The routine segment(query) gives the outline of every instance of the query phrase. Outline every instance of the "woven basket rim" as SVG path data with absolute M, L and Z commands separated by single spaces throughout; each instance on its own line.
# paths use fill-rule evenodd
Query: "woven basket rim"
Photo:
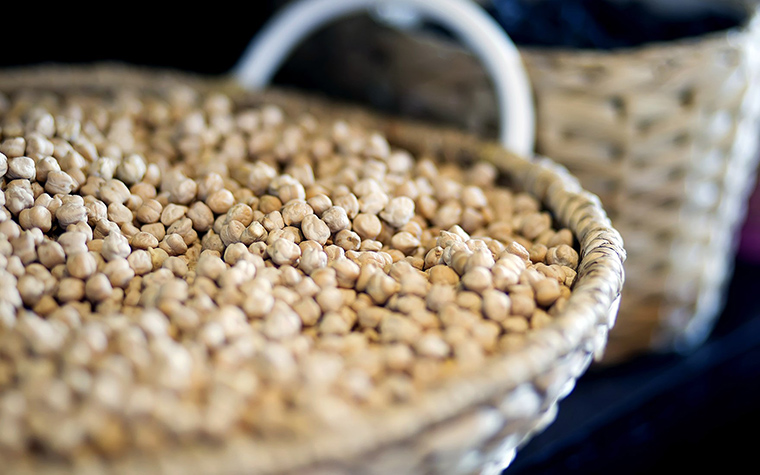
M 579 240 L 581 251 L 578 276 L 566 310 L 547 327 L 529 332 L 525 347 L 517 351 L 491 356 L 477 373 L 450 377 L 438 387 L 422 391 L 414 403 L 371 413 L 365 410 L 349 427 L 302 440 L 257 440 L 245 437 L 230 438 L 221 446 L 195 444 L 174 446 L 159 455 L 132 453 L 108 463 L 107 469 L 127 473 L 152 470 L 195 472 L 211 469 L 216 472 L 268 472 L 298 469 L 315 462 L 347 459 L 412 437 L 430 426 L 459 414 L 464 410 L 509 391 L 551 369 L 554 362 L 579 347 L 586 336 L 600 324 L 610 327 L 609 312 L 619 297 L 623 282 L 623 265 L 625 254 L 620 235 L 611 225 L 596 196 L 582 190 L 576 179 L 560 166 L 541 158 L 532 162 L 506 151 L 499 145 L 481 141 L 464 133 L 404 120 L 385 117 L 367 111 L 288 91 L 272 91 L 261 93 L 244 93 L 248 99 L 307 110 L 324 110 L 380 128 L 395 146 L 394 133 L 407 134 L 422 142 L 428 141 L 443 150 L 451 146 L 474 152 L 477 157 L 495 162 L 501 170 L 522 183 L 546 205 L 550 192 L 559 192 L 572 198 L 561 203 L 579 212 L 579 217 L 572 222 L 564 222 Z M 210 88 L 244 94 L 224 78 L 199 77 L 180 72 L 107 64 L 71 67 L 59 65 L 35 66 L 0 72 L 0 92 L 27 87 L 41 88 L 47 85 L 53 88 L 90 84 L 111 87 L 146 87 L 157 84 L 176 84 L 177 80 L 201 89 Z M 23 460 L 10 470 L 58 473 L 66 470 L 59 464 L 45 460 Z M 555 203 L 551 210 L 559 219 L 562 212 Z
M 666 54 L 670 56 L 682 55 L 695 48 L 706 48 L 717 47 L 728 42 L 732 43 L 745 40 L 747 35 L 751 30 L 760 28 L 760 20 L 758 16 L 760 5 L 756 0 L 739 0 L 735 2 L 738 7 L 744 9 L 746 15 L 740 24 L 726 29 L 710 32 L 702 35 L 686 37 L 667 41 L 653 41 L 634 46 L 606 49 L 580 48 L 541 46 L 529 46 L 517 45 L 520 50 L 530 54 L 550 58 L 567 57 L 595 59 L 599 58 L 620 57 L 624 60 L 632 56 L 641 57 L 655 56 L 660 57 Z

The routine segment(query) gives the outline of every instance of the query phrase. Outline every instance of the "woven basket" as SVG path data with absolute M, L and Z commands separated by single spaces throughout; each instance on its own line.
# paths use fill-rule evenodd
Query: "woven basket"
M 628 277 L 617 328 L 611 335 L 605 362 L 617 362 L 649 350 L 689 350 L 706 339 L 722 307 L 726 280 L 731 275 L 737 230 L 745 214 L 747 198 L 755 178 L 757 141 L 760 134 L 760 22 L 755 1 L 731 0 L 747 11 L 746 22 L 738 28 L 697 38 L 609 52 L 520 48 L 537 98 L 537 151 L 563 164 L 578 177 L 583 186 L 600 197 L 613 222 L 625 239 L 629 257 L 626 268 Z M 319 86 L 397 113 L 447 122 L 483 136 L 494 136 L 498 116 L 491 83 L 476 59 L 457 44 L 430 33 L 404 33 L 380 27 L 367 19 L 355 19 L 323 34 L 322 45 L 311 46 L 310 54 L 320 50 L 337 52 L 321 59 L 329 70 L 342 72 L 315 80 Z M 292 64 L 307 63 L 301 55 Z
M 609 328 L 614 324 L 623 278 L 624 252 L 619 234 L 614 230 L 595 196 L 583 191 L 577 181 L 563 168 L 544 158 L 532 162 L 506 152 L 500 147 L 457 132 L 388 119 L 289 93 L 275 92 L 251 95 L 226 82 L 110 66 L 93 69 L 35 69 L 0 73 L 0 91 L 7 92 L 27 88 L 42 88 L 51 92 L 85 87 L 97 90 L 152 89 L 185 83 L 201 89 L 210 87 L 227 91 L 241 104 L 275 103 L 290 113 L 309 112 L 324 118 L 343 118 L 383 132 L 392 144 L 447 160 L 487 159 L 498 165 L 507 180 L 538 197 L 562 225 L 571 229 L 579 241 L 581 253 L 578 276 L 566 310 L 547 327 L 527 334 L 522 347 L 493 357 L 476 372 L 464 377 L 453 377 L 421 395 L 416 401 L 377 412 L 364 411 L 350 425 L 315 437 L 297 436 L 283 440 L 237 438 L 219 446 L 186 446 L 155 455 L 133 454 L 106 462 L 93 460 L 90 464 L 72 467 L 37 459 L 0 461 L 5 473 L 90 473 L 104 471 L 115 473 L 296 473 L 300 474 L 387 473 L 499 473 L 512 459 L 518 446 L 552 421 L 557 410 L 557 402 L 572 390 L 575 382 L 595 356 L 600 356 L 605 346 Z

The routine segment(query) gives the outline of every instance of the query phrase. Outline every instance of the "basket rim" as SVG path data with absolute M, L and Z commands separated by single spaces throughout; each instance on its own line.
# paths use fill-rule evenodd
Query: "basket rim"
M 261 93 L 246 93 L 238 89 L 226 78 L 193 76 L 180 72 L 111 64 L 72 66 L 55 65 L 25 67 L 0 72 L 0 92 L 14 88 L 56 86 L 93 84 L 98 87 L 144 87 L 177 84 L 176 80 L 192 86 L 245 95 L 246 99 L 309 111 L 326 110 L 357 121 L 385 134 L 393 145 L 424 138 L 427 146 L 441 150 L 454 147 L 496 164 L 502 173 L 506 173 L 549 208 L 562 223 L 571 229 L 580 243 L 581 253 L 577 277 L 567 308 L 547 327 L 529 332 L 524 348 L 491 356 L 476 373 L 450 376 L 439 386 L 422 391 L 413 403 L 372 412 L 363 410 L 359 418 L 333 432 L 291 441 L 257 440 L 243 436 L 232 437 L 220 445 L 193 444 L 172 446 L 159 455 L 132 452 L 99 467 L 126 473 L 154 470 L 195 472 L 210 467 L 217 471 L 269 472 L 302 468 L 307 464 L 348 459 L 407 440 L 440 422 L 447 420 L 478 404 L 482 404 L 508 392 L 550 370 L 558 359 L 581 347 L 600 326 L 608 331 L 614 323 L 609 314 L 619 298 L 623 283 L 623 265 L 625 253 L 620 235 L 612 226 L 597 197 L 583 190 L 565 168 L 541 157 L 532 161 L 507 151 L 497 144 L 482 141 L 466 133 L 406 120 L 386 117 L 362 109 L 288 91 L 271 90 Z M 10 462 L 10 469 L 40 473 L 57 473 L 63 470 L 61 464 L 45 460 L 22 460 Z

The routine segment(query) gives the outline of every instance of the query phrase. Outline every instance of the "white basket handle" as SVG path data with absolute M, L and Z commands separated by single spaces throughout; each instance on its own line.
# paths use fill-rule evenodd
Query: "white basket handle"
M 271 19 L 249 45 L 233 70 L 233 75 L 243 87 L 254 90 L 266 87 L 282 64 L 297 45 L 314 32 L 332 21 L 359 13 L 374 12 L 384 8 L 412 8 L 422 16 L 447 28 L 467 47 L 479 57 L 494 82 L 500 115 L 500 140 L 507 148 L 528 157 L 533 155 L 535 140 L 535 115 L 530 84 L 518 50 L 500 26 L 480 7 L 470 0 L 299 0 L 285 7 Z

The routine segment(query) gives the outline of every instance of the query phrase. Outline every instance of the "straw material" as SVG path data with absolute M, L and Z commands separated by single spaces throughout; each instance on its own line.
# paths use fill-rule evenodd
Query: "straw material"
M 475 374 L 447 379 L 412 402 L 380 411 L 360 413 L 350 424 L 312 438 L 304 434 L 281 440 L 240 437 L 221 445 L 183 447 L 152 455 L 134 453 L 112 461 L 95 460 L 75 467 L 39 460 L 0 460 L 0 464 L 11 473 L 91 473 L 105 471 L 116 473 L 294 473 L 302 474 L 385 473 L 497 473 L 511 461 L 517 447 L 554 419 L 558 401 L 569 393 L 594 356 L 600 357 L 616 315 L 623 279 L 624 252 L 620 235 L 612 228 L 597 198 L 581 189 L 577 181 L 561 167 L 543 158 L 533 163 L 509 153 L 497 145 L 485 143 L 463 134 L 389 119 L 280 91 L 249 96 L 227 83 L 111 67 L 96 69 L 75 70 L 49 69 L 0 73 L 0 91 L 14 90 L 32 85 L 50 90 L 84 86 L 99 88 L 140 88 L 171 87 L 179 81 L 199 87 L 223 88 L 246 104 L 277 103 L 290 113 L 309 111 L 320 117 L 348 119 L 385 133 L 393 144 L 449 160 L 487 159 L 497 164 L 507 179 L 539 198 L 554 214 L 558 222 L 572 230 L 580 243 L 581 255 L 578 276 L 566 310 L 547 327 L 527 333 L 523 345 L 492 358 Z
M 698 38 L 611 52 L 521 48 L 535 92 L 537 109 L 538 151 L 565 165 L 589 191 L 597 194 L 625 239 L 629 256 L 626 269 L 628 276 L 618 327 L 610 336 L 606 362 L 617 362 L 649 350 L 688 350 L 706 339 L 722 307 L 725 283 L 731 274 L 737 228 L 745 214 L 747 198 L 755 179 L 760 128 L 760 21 L 756 13 L 756 2 L 737 1 L 749 11 L 747 24 L 735 29 Z M 365 20 L 356 20 L 332 30 L 321 47 L 333 52 L 331 70 L 351 72 L 328 77 L 355 98 L 374 99 L 376 105 L 416 116 L 438 119 L 486 136 L 494 135 L 497 117 L 491 83 L 476 59 L 456 44 L 423 34 L 407 35 L 378 27 Z M 338 46 L 349 36 L 354 39 L 345 51 Z M 393 91 L 380 97 L 370 91 Z M 362 57 L 383 58 L 371 63 Z

